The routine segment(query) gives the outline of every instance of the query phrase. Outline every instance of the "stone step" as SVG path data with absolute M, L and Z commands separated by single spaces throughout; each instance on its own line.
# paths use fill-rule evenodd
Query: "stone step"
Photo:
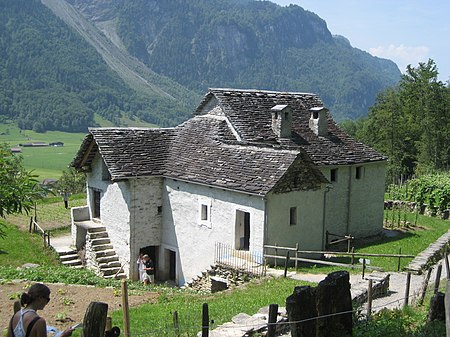
M 58 254 L 61 258 L 61 256 L 70 255 L 77 254 L 77 251 L 72 249 L 70 250 L 62 251 L 58 251 Z
M 114 274 L 118 273 L 121 268 L 119 267 L 113 267 L 111 268 L 102 268 L 100 269 L 101 273 L 105 276 L 112 275 L 116 275 Z
M 119 261 L 118 257 L 115 253 L 114 255 L 108 256 L 97 258 L 97 262 L 100 264 L 105 263 L 109 263 Z
M 92 247 L 93 251 L 97 252 L 101 251 L 112 250 L 113 248 L 114 247 L 110 244 L 103 244 L 99 245 L 93 245 Z
M 79 258 L 78 254 L 74 253 L 75 254 L 70 254 L 70 255 L 68 254 L 60 256 L 60 261 L 63 262 L 73 260 L 79 259 Z
M 90 233 L 104 232 L 106 231 L 106 227 L 102 226 L 98 226 L 100 227 L 92 227 L 87 229 L 87 232 Z
M 101 238 L 91 239 L 91 242 L 93 246 L 101 245 L 106 244 L 110 244 L 110 240 L 107 236 L 107 238 Z
M 110 250 L 106 250 L 96 251 L 95 254 L 96 259 L 98 259 L 104 257 L 112 256 L 116 255 L 115 251 L 112 249 L 108 249 Z
M 121 263 L 118 261 L 114 261 L 106 263 L 101 263 L 99 264 L 99 268 L 104 269 L 104 268 L 121 267 Z
M 73 267 L 78 266 L 82 266 L 82 264 L 81 260 L 77 259 L 79 260 L 73 260 L 63 261 L 62 264 L 68 266 Z
M 97 232 L 89 233 L 90 238 L 92 239 L 107 238 L 109 237 L 107 232 L 105 231 L 100 231 L 102 232 Z

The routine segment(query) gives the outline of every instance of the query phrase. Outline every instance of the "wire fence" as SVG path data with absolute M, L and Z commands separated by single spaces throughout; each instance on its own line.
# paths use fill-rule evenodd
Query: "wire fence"
M 208 316 L 206 325 L 200 323 L 206 319 L 201 314 L 201 308 L 191 308 L 183 313 L 170 313 L 174 318 L 172 323 L 161 324 L 156 327 L 148 328 L 143 328 L 142 324 L 139 329 L 132 329 L 127 337 L 139 337 L 143 336 L 154 337 L 167 337 L 171 336 L 182 337 L 207 336 L 214 337 L 228 337 L 249 336 L 253 333 L 259 333 L 267 331 L 268 327 L 273 326 L 277 332 L 285 332 L 289 331 L 291 325 L 298 324 L 304 324 L 313 321 L 317 321 L 343 315 L 352 315 L 354 324 L 358 322 L 368 322 L 371 315 L 385 308 L 401 308 L 405 305 L 405 301 L 412 304 L 416 303 L 420 296 L 417 292 L 415 292 L 406 297 L 398 298 L 388 301 L 383 300 L 377 305 L 371 306 L 371 312 L 367 313 L 367 304 L 361 307 L 356 307 L 351 310 L 337 312 L 305 318 L 300 320 L 289 321 L 286 314 L 283 319 L 273 323 L 269 323 L 261 316 L 254 316 L 248 319 L 243 323 L 233 323 L 215 324 L 219 319 L 212 316 Z M 429 286 L 425 292 L 428 295 L 436 293 L 435 287 Z M 209 333 L 203 335 L 201 331 L 206 331 Z

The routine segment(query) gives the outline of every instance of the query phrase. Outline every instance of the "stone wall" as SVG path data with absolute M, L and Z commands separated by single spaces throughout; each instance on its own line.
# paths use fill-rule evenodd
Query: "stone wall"
M 219 291 L 225 290 L 232 287 L 238 286 L 248 281 L 254 277 L 253 275 L 222 266 L 215 265 L 210 268 L 202 272 L 186 284 L 185 288 L 191 289 L 203 293 L 213 293 Z

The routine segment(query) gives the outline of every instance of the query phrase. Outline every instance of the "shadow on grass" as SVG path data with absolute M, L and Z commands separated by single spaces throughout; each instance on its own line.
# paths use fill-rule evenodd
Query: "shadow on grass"
M 402 230 L 398 229 L 387 229 L 383 229 L 383 233 L 377 236 L 367 238 L 363 239 L 356 239 L 354 242 L 355 249 L 362 249 L 367 247 L 371 247 L 375 246 L 379 244 L 384 244 L 388 243 L 393 242 L 417 235 L 414 229 L 409 230 L 405 229 Z
M 0 249 L 0 254 L 10 254 L 6 251 L 4 251 Z

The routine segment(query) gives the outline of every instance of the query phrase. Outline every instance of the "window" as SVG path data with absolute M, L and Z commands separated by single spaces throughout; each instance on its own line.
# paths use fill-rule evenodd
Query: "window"
M 157 213 L 158 215 L 162 214 L 162 206 L 157 206 Z
M 363 177 L 363 173 L 364 171 L 362 166 L 359 166 L 357 167 L 356 168 L 355 178 L 357 179 L 361 179 Z
M 290 226 L 296 225 L 297 223 L 297 207 L 290 207 Z
M 330 181 L 333 182 L 337 182 L 337 169 L 331 169 L 330 174 Z
M 202 204 L 201 207 L 201 220 L 208 220 L 208 206 L 204 204 Z

